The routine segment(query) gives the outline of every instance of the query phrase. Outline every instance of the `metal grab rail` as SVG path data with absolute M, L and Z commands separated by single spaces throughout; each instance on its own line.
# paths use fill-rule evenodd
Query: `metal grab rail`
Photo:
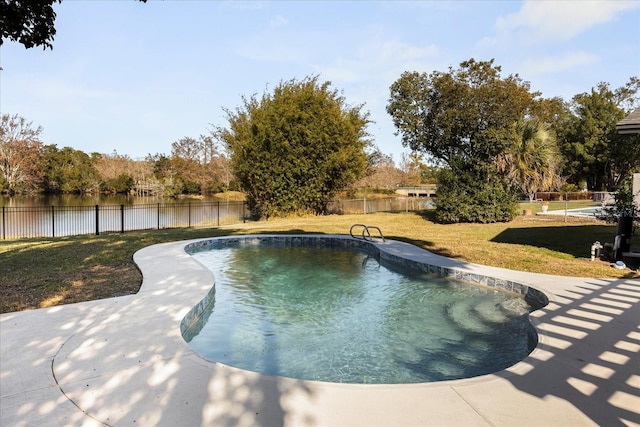
M 385 240 L 383 234 L 380 228 L 376 226 L 369 226 L 362 224 L 353 224 L 350 229 L 350 234 L 352 238 L 361 238 L 353 234 L 353 229 L 357 227 L 362 227 L 362 239 L 368 241 L 373 241 L 373 237 L 371 236 L 370 229 L 373 229 L 378 231 L 380 239 L 384 242 Z

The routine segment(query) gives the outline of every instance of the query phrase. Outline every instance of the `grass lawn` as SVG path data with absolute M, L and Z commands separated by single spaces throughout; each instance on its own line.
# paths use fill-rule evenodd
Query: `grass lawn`
M 582 201 L 567 201 L 565 206 L 565 201 L 552 201 L 548 202 L 549 209 L 550 211 L 557 210 L 564 210 L 567 205 L 567 209 L 572 209 L 587 208 L 596 206 L 593 201 L 587 200 Z M 532 211 L 532 215 L 538 213 L 542 211 L 542 202 L 520 202 L 520 214 L 523 210 L 528 209 Z
M 135 293 L 139 288 L 142 278 L 132 259 L 134 252 L 146 246 L 169 241 L 237 234 L 262 233 L 311 233 L 348 234 L 350 226 L 356 222 L 380 227 L 386 238 L 406 241 L 435 253 L 464 261 L 531 272 L 588 277 L 636 277 L 636 273 L 629 270 L 617 270 L 604 261 L 590 261 L 590 246 L 595 241 L 612 243 L 618 227 L 591 220 L 568 219 L 531 216 L 520 216 L 510 223 L 440 225 L 430 220 L 430 213 L 421 213 L 386 213 L 282 219 L 233 225 L 219 228 L 160 230 L 98 236 L 81 236 L 62 238 L 41 238 L 0 242 L 0 312 L 9 312 L 110 297 Z

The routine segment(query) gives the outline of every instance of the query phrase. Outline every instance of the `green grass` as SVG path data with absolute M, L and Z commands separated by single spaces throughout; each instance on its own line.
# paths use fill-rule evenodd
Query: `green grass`
M 350 226 L 356 222 L 379 226 L 387 238 L 406 241 L 438 254 L 470 262 L 525 271 L 562 275 L 592 277 L 624 277 L 635 276 L 634 272 L 617 270 L 604 261 L 590 261 L 590 246 L 594 241 L 613 242 L 617 227 L 594 221 L 570 219 L 566 224 L 562 219 L 520 216 L 510 223 L 488 224 L 461 224 L 443 225 L 434 223 L 427 212 L 422 214 L 412 213 L 380 213 L 376 214 L 291 218 L 205 229 L 181 229 L 137 232 L 99 236 L 81 236 L 61 238 L 43 238 L 0 242 L 0 288 L 1 312 L 9 312 L 136 293 L 143 278 L 133 262 L 133 254 L 141 248 L 161 242 L 227 235 L 255 233 L 309 233 L 348 234 Z
M 521 202 L 520 205 L 520 212 L 526 209 L 532 210 L 533 215 L 542 211 L 542 202 Z M 593 201 L 587 200 L 582 201 L 568 201 L 566 205 L 568 209 L 574 209 L 591 207 L 596 206 Z M 549 206 L 549 210 L 565 210 L 565 201 L 552 201 L 548 202 Z

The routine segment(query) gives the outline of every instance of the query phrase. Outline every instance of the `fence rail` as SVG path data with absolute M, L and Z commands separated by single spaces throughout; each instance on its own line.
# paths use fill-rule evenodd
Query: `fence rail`
M 245 221 L 248 213 L 245 202 L 202 202 L 181 204 L 173 203 L 165 203 L 130 205 L 61 206 L 17 207 L 1 206 L 0 236 L 5 239 L 36 237 L 57 237 L 88 234 L 100 234 L 112 232 L 123 233 L 129 231 L 155 229 L 217 226 L 237 223 Z
M 406 197 L 391 197 L 387 198 L 361 199 L 348 199 L 336 200 L 328 204 L 327 211 L 331 214 L 366 214 L 378 212 L 391 212 L 412 211 L 428 209 L 434 207 L 433 202 L 428 198 Z
M 235 224 L 246 221 L 250 214 L 245 202 L 199 202 L 195 203 L 164 203 L 128 205 L 60 206 L 11 207 L 2 205 L 0 215 L 0 239 L 9 239 L 37 237 L 60 237 L 78 235 L 113 233 L 121 233 L 138 230 L 178 228 L 206 227 Z M 375 199 L 336 200 L 328 204 L 328 212 L 334 214 L 365 214 L 377 212 L 420 210 L 431 207 L 429 199 L 419 198 L 382 198 Z

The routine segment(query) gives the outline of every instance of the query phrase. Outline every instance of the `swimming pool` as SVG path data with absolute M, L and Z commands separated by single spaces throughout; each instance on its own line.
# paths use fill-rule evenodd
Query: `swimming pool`
M 523 296 L 512 292 L 524 291 L 512 283 L 494 282 L 509 288 L 509 293 L 452 280 L 452 272 L 424 265 L 419 268 L 381 259 L 378 245 L 353 239 L 305 238 L 249 238 L 208 240 L 188 249 L 193 256 L 213 271 L 216 277 L 216 285 L 182 323 L 183 336 L 192 348 L 206 359 L 264 374 L 341 383 L 414 383 L 470 377 L 505 369 L 526 357 L 536 344 L 536 336 L 526 316 L 531 309 Z
M 566 215 L 575 217 L 579 217 L 596 218 L 603 213 L 603 207 L 585 207 L 583 208 L 568 209 L 565 211 L 564 209 L 549 211 L 539 214 L 545 215 L 560 216 L 564 216 L 566 211 Z

